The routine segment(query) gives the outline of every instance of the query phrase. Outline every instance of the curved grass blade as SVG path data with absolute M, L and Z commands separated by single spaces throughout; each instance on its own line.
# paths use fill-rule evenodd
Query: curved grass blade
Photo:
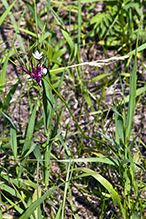
M 59 185 L 54 187 L 47 192 L 41 197 L 36 201 L 29 206 L 29 207 L 25 212 L 19 219 L 25 219 L 30 217 L 30 216 L 34 211 L 46 198 L 50 196 L 51 193 L 57 189 L 65 184 L 65 183 L 66 182 L 62 183 Z
M 63 101 L 63 102 L 67 108 L 71 116 L 77 125 L 80 131 L 86 138 L 91 139 L 95 141 L 100 142 L 104 144 L 105 144 L 105 142 L 101 140 L 97 139 L 93 137 L 90 137 L 84 133 L 84 132 L 78 123 L 76 119 L 72 113 L 68 105 L 64 99 L 57 91 L 46 77 L 43 79 L 46 80 L 52 89 L 57 94 L 61 101 Z
M 4 112 L 0 110 L 0 114 L 1 112 L 2 114 L 10 123 L 15 130 L 16 128 L 14 124 L 8 115 L 7 116 Z
M 113 201 L 116 206 L 120 206 L 122 214 L 123 214 L 123 218 L 126 219 L 126 216 L 124 212 L 123 206 L 122 206 L 120 198 L 117 192 L 116 192 L 111 184 L 112 183 L 108 183 L 110 182 L 108 181 L 102 176 L 96 172 L 92 170 L 85 168 L 78 168 L 75 170 L 80 170 L 88 174 L 93 177 L 105 187 L 108 191 Z

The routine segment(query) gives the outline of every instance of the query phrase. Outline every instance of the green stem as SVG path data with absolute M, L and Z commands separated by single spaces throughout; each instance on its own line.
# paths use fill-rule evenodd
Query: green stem
M 90 137 L 84 133 L 77 121 L 73 114 L 72 113 L 69 107 L 68 106 L 68 105 L 61 95 L 60 95 L 50 82 L 50 81 L 45 78 L 43 79 L 46 80 L 54 92 L 57 94 L 61 101 L 63 101 L 69 112 L 71 116 L 75 122 L 77 126 L 84 137 L 85 136 L 87 138 L 95 141 L 98 142 L 105 144 L 106 143 L 102 141 L 93 137 Z

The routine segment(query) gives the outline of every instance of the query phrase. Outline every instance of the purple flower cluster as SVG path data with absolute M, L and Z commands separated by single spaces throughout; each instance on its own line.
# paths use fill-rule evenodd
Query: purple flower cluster
M 39 60 L 39 62 L 36 66 L 36 68 L 34 65 L 31 59 L 31 72 L 26 66 L 26 68 L 25 70 L 22 66 L 23 71 L 24 71 L 28 74 L 29 74 L 31 78 L 29 79 L 32 80 L 36 80 L 39 86 L 40 84 L 41 86 L 40 82 L 42 77 L 44 77 L 47 73 L 47 69 L 43 67 L 40 61 L 42 57 L 42 53 L 43 55 L 42 51 L 40 54 L 37 50 L 34 55 L 33 53 L 34 58 L 37 60 Z

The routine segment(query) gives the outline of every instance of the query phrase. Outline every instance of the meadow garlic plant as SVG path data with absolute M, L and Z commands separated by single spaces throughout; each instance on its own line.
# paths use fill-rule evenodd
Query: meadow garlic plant
M 41 83 L 41 78 L 45 76 L 47 73 L 47 68 L 45 68 L 45 64 L 43 64 L 42 65 L 41 60 L 43 56 L 43 52 L 39 53 L 38 50 L 34 53 L 33 52 L 33 56 L 31 60 L 30 59 L 29 67 L 30 65 L 29 69 L 27 65 L 25 69 L 22 65 L 21 63 L 21 66 L 22 70 L 28 74 L 30 75 L 30 80 L 35 80 L 38 84 L 40 87 Z M 37 61 L 37 65 L 35 61 L 36 59 Z M 34 56 L 35 60 L 33 59 Z

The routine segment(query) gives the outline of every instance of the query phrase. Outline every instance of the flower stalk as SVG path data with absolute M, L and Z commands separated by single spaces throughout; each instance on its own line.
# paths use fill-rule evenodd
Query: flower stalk
M 33 64 L 33 59 L 31 59 L 30 64 L 31 67 L 29 69 L 26 65 L 25 69 L 20 62 L 20 64 L 23 71 L 29 75 L 30 75 L 30 79 L 28 80 L 33 80 L 33 81 L 35 80 L 40 87 L 41 85 L 41 78 L 43 78 L 47 73 L 47 68 L 44 67 L 46 66 L 42 65 L 41 61 L 43 53 L 44 52 L 39 53 L 37 50 L 33 55 L 34 58 L 38 61 L 37 65 Z

